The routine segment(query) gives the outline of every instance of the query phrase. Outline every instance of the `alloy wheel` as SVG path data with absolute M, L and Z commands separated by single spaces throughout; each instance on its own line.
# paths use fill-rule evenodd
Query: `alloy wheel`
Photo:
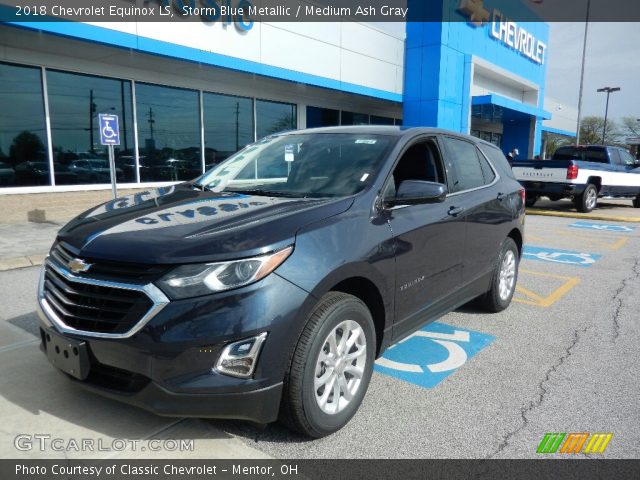
M 508 299 L 512 292 L 514 287 L 516 274 L 516 258 L 514 252 L 511 250 L 507 250 L 502 261 L 499 278 L 499 292 L 500 298 L 504 301 Z
M 352 320 L 346 320 L 337 325 L 329 334 L 325 340 L 316 361 L 314 380 L 315 399 L 320 409 L 326 414 L 333 415 L 340 413 L 349 405 L 360 387 L 367 360 L 366 351 L 366 338 L 362 327 L 356 322 Z

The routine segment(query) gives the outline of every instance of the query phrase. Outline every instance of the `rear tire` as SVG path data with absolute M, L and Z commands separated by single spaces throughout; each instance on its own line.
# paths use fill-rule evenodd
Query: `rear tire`
M 506 309 L 510 304 L 514 294 L 517 282 L 520 256 L 517 245 L 513 239 L 509 237 L 503 242 L 492 277 L 490 290 L 483 296 L 479 298 L 479 305 L 491 313 L 497 313 Z
M 559 195 L 548 195 L 549 200 L 552 201 L 559 201 L 562 197 Z
M 532 196 L 527 195 L 525 201 L 526 208 L 527 207 L 533 207 L 539 198 L 539 196 L 537 195 L 530 195 Z
M 348 423 L 358 409 L 367 390 L 372 374 L 376 350 L 375 328 L 371 314 L 365 304 L 354 296 L 338 292 L 330 292 L 321 298 L 311 314 L 294 350 L 289 371 L 285 378 L 283 396 L 279 420 L 290 428 L 310 437 L 318 438 L 334 433 Z
M 633 201 L 633 206 L 636 208 L 640 208 L 640 193 Z
M 584 213 L 588 213 L 592 211 L 597 205 L 597 200 L 598 192 L 596 186 L 588 183 L 581 195 L 580 195 L 575 198 L 575 203 L 576 209 L 580 212 Z

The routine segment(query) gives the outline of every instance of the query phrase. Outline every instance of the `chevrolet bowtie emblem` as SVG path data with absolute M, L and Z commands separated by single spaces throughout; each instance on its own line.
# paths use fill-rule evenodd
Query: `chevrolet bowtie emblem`
M 92 265 L 85 262 L 85 261 L 81 259 L 76 258 L 67 263 L 67 267 L 74 273 L 83 273 L 89 270 L 91 266 Z
M 476 26 L 481 26 L 490 19 L 490 13 L 484 6 L 484 0 L 461 0 L 457 10 L 469 18 L 469 22 Z

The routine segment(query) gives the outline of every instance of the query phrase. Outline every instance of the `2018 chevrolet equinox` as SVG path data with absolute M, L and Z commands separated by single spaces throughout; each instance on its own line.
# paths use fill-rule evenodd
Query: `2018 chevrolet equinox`
M 492 313 L 508 307 L 515 289 L 524 233 L 524 193 L 499 148 L 474 138 L 437 129 L 382 127 L 334 127 L 277 134 L 248 146 L 193 181 L 119 198 L 79 215 L 61 230 L 43 266 L 38 293 L 42 348 L 51 363 L 80 385 L 98 393 L 163 415 L 243 419 L 264 423 L 278 420 L 311 437 L 321 437 L 342 428 L 356 412 L 368 387 L 375 359 L 389 346 L 446 313 L 474 299 Z

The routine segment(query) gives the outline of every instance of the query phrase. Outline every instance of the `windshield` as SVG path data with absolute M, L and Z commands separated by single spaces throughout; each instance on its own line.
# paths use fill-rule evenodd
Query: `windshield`
M 218 192 L 236 192 L 298 197 L 330 197 L 351 195 L 359 192 L 373 179 L 395 137 L 382 135 L 329 133 L 314 133 L 310 134 L 293 134 L 269 137 L 248 146 L 197 179 L 196 185 Z

